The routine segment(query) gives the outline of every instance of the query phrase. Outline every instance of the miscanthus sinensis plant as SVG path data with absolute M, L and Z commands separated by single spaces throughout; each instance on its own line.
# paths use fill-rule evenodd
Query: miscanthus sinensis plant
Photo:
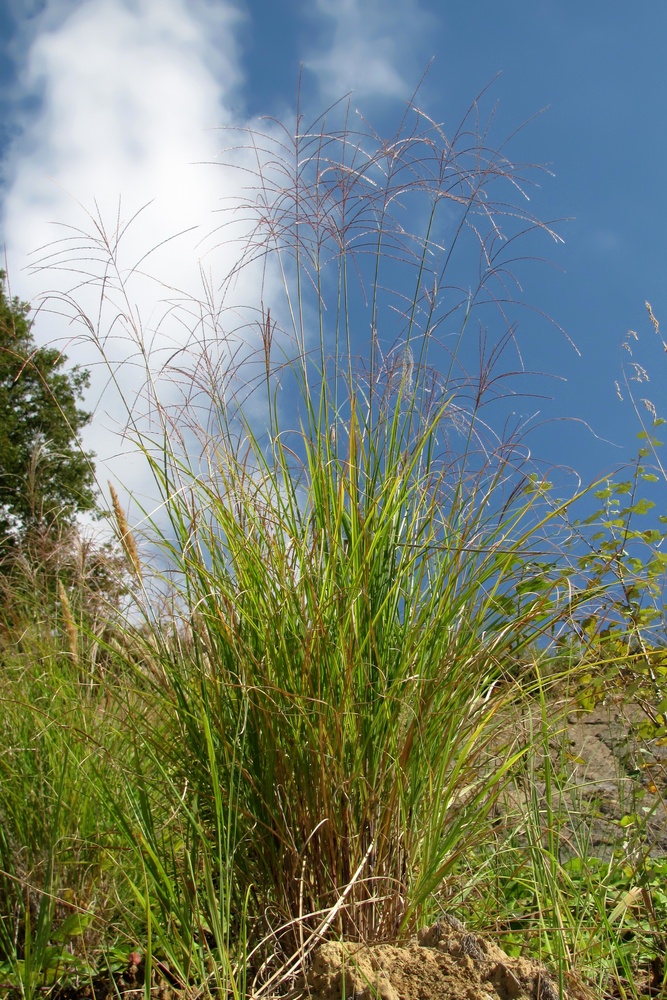
M 523 372 L 515 328 L 521 239 L 529 256 L 554 232 L 530 214 L 525 193 L 532 168 L 518 167 L 490 143 L 476 103 L 453 136 L 412 105 L 390 139 L 337 107 L 311 124 L 300 113 L 293 124 L 240 133 L 227 150 L 229 163 L 245 164 L 246 185 L 229 218 L 248 224 L 237 265 L 221 284 L 226 296 L 247 271 L 258 278 L 240 330 L 238 312 L 214 307 L 214 295 L 188 306 L 193 322 L 188 351 L 172 364 L 172 390 L 183 390 L 178 407 L 151 395 L 158 427 L 133 422 L 134 435 L 151 466 L 162 500 L 148 532 L 172 611 L 158 613 L 146 596 L 148 569 L 136 573 L 136 597 L 145 620 L 135 639 L 145 645 L 126 718 L 137 721 L 137 773 L 126 783 L 127 803 L 114 805 L 142 866 L 134 886 L 175 969 L 188 973 L 187 952 L 209 946 L 218 957 L 246 925 L 274 932 L 305 953 L 328 932 L 381 940 L 408 932 L 424 916 L 457 860 L 485 833 L 485 820 L 523 745 L 513 745 L 505 710 L 525 685 L 522 656 L 554 636 L 578 605 L 556 548 L 562 506 L 530 461 L 522 424 L 511 416 Z M 154 388 L 145 332 L 136 317 L 115 241 L 100 226 L 88 242 L 103 271 L 92 273 L 148 361 L 150 394 Z M 106 331 L 80 311 L 88 333 L 104 347 Z

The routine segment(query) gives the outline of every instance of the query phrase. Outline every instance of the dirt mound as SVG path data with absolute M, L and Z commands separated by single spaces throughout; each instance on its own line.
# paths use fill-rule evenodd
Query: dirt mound
M 402 946 L 386 944 L 369 945 L 341 942 L 325 942 L 318 948 L 301 993 L 313 1000 L 405 1000 L 557 1000 L 559 994 L 557 982 L 544 967 L 533 961 L 511 958 L 495 944 L 467 931 L 459 921 L 451 917 L 444 917 L 431 927 L 422 930 L 417 938 Z M 578 1000 L 591 997 L 576 984 L 567 983 L 567 995 Z

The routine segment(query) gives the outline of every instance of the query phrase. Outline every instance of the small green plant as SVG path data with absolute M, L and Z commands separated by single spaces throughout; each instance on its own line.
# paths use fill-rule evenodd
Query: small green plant
M 635 727 L 638 736 L 661 747 L 667 739 L 667 647 L 665 643 L 665 598 L 664 589 L 667 555 L 662 549 L 667 533 L 667 516 L 654 513 L 655 502 L 642 494 L 642 488 L 657 481 L 656 474 L 647 468 L 646 460 L 651 450 L 661 446 L 655 434 L 664 421 L 655 417 L 651 434 L 640 432 L 641 448 L 630 479 L 612 480 L 594 494 L 603 505 L 575 527 L 579 540 L 585 535 L 588 551 L 578 557 L 578 567 L 590 586 L 606 586 L 606 608 L 598 606 L 578 618 L 574 631 L 565 637 L 564 644 L 577 649 L 579 662 L 585 669 L 580 680 L 579 703 L 582 708 L 592 708 L 620 685 L 625 697 L 643 708 L 644 720 Z
M 648 382 L 647 370 L 634 360 L 624 367 L 624 387 L 631 400 L 640 425 L 638 456 L 627 474 L 611 478 L 595 495 L 602 505 L 576 526 L 579 541 L 585 535 L 588 551 L 579 558 L 579 566 L 589 581 L 610 582 L 608 589 L 609 612 L 606 616 L 591 615 L 580 622 L 580 645 L 584 658 L 607 661 L 608 668 L 596 678 L 590 677 L 586 698 L 590 704 L 603 695 L 607 685 L 622 681 L 629 696 L 642 706 L 646 717 L 639 735 L 659 742 L 667 738 L 667 648 L 665 636 L 665 576 L 667 569 L 667 553 L 663 551 L 667 532 L 667 515 L 657 508 L 657 486 L 667 482 L 667 476 L 660 457 L 661 441 L 658 436 L 665 422 L 651 401 L 645 398 L 637 400 L 634 384 Z M 650 305 L 646 303 L 649 318 L 662 347 L 659 324 Z M 631 330 L 623 346 L 632 355 L 638 335 Z

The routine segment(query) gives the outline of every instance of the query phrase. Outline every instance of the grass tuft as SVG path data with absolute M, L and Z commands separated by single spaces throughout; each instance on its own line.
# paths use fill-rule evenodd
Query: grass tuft
M 636 964 L 618 937 L 641 903 L 652 905 L 650 940 L 656 942 L 663 898 L 645 858 L 620 885 L 619 864 L 592 859 L 565 754 L 553 755 L 568 726 L 554 706 L 587 699 L 592 674 L 604 682 L 642 655 L 651 668 L 651 698 L 663 682 L 642 630 L 657 618 L 644 614 L 626 574 L 621 598 L 610 587 L 631 517 L 648 509 L 635 498 L 623 514 L 614 506 L 626 485 L 597 490 L 604 509 L 580 524 L 569 513 L 588 490 L 560 496 L 529 452 L 526 426 L 514 415 L 525 381 L 516 328 L 522 239 L 530 260 L 541 238 L 559 238 L 525 209 L 530 172 L 493 147 L 476 103 L 452 135 L 417 107 L 409 107 L 395 135 L 383 138 L 342 105 L 313 122 L 275 123 L 231 140 L 227 155 L 247 181 L 233 218 L 248 224 L 236 266 L 197 300 L 170 306 L 163 323 L 188 321 L 188 347 L 173 353 L 163 394 L 132 297 L 138 266 L 123 270 L 117 242 L 101 224 L 78 242 L 91 250 L 86 286 L 102 288 L 97 322 L 70 295 L 57 297 L 103 350 L 119 316 L 145 363 L 148 423 L 126 402 L 131 433 L 153 477 L 155 504 L 142 521 L 149 558 L 141 561 L 120 497 L 108 486 L 121 554 L 98 555 L 94 573 L 67 543 L 55 558 L 19 558 L 0 582 L 10 598 L 2 612 L 0 807 L 0 978 L 28 999 L 57 982 L 79 988 L 101 975 L 143 977 L 145 994 L 160 980 L 203 996 L 258 996 L 288 988 L 324 937 L 369 942 L 404 940 L 454 901 L 519 949 L 531 950 L 557 969 L 560 993 L 580 966 L 598 987 L 629 996 Z M 579 552 L 597 518 L 612 540 Z M 223 308 L 237 285 L 256 290 L 246 307 Z M 656 598 L 661 562 L 647 562 L 648 591 Z M 140 585 L 128 595 L 119 560 Z M 603 950 L 618 947 L 617 963 L 600 964 Z M 107 357 L 117 387 L 124 378 Z M 119 313 L 105 330 L 109 307 Z M 664 704 L 651 717 L 660 726 Z

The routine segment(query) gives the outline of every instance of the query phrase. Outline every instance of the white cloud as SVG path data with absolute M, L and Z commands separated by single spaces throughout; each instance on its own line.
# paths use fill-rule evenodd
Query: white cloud
M 47 0 L 40 11 L 34 2 L 20 29 L 19 135 L 5 160 L 2 227 L 13 294 L 45 307 L 34 328 L 37 340 L 60 343 L 70 359 L 93 370 L 90 406 L 102 399 L 83 443 L 97 452 L 100 480 L 109 474 L 149 496 L 149 482 L 128 459 L 128 449 L 117 436 L 126 416 L 118 394 L 109 389 L 110 372 L 79 326 L 52 314 L 69 294 L 93 319 L 126 400 L 140 392 L 146 372 L 141 349 L 149 350 L 151 375 L 169 359 L 176 359 L 162 389 L 168 393 L 179 350 L 186 348 L 200 319 L 196 301 L 206 299 L 201 270 L 206 272 L 213 312 L 225 308 L 218 328 L 209 317 L 215 350 L 234 352 L 247 334 L 247 318 L 236 306 L 260 307 L 262 280 L 274 318 L 280 315 L 275 279 L 247 268 L 221 293 L 224 280 L 236 263 L 246 226 L 239 216 L 217 238 L 205 239 L 222 219 L 212 213 L 240 195 L 249 177 L 223 164 L 217 154 L 231 140 L 216 127 L 248 124 L 238 116 L 245 87 L 237 32 L 243 16 L 233 0 Z M 313 13 L 327 25 L 326 43 L 308 59 L 324 99 L 337 99 L 353 86 L 360 98 L 408 98 L 421 71 L 417 55 L 428 19 L 413 0 L 318 0 Z M 107 270 L 111 256 L 128 296 L 113 288 L 114 273 Z M 103 275 L 111 278 L 101 315 L 99 283 Z M 127 229 L 126 224 L 149 202 Z M 51 290 L 61 298 L 43 297 Z
M 306 58 L 305 65 L 316 74 L 323 97 L 328 100 L 336 100 L 352 89 L 356 98 L 385 98 L 409 99 L 430 55 L 423 46 L 431 19 L 415 0 L 315 0 L 314 9 L 327 23 L 324 45 Z
M 149 214 L 154 243 L 185 226 L 203 223 L 223 192 L 220 176 L 211 167 L 193 166 L 198 161 L 213 161 L 221 143 L 220 134 L 209 130 L 231 120 L 224 101 L 241 83 L 233 30 L 233 9 L 229 6 L 226 43 L 220 50 L 217 76 L 207 68 L 207 6 L 185 6 L 182 0 L 139 0 L 134 5 L 117 0 L 87 0 L 57 26 L 36 31 L 23 76 L 24 91 L 41 94 L 41 107 L 16 143 L 8 162 L 9 183 L 4 206 L 4 234 L 10 257 L 21 261 L 54 238 L 53 222 L 68 223 L 83 218 L 74 201 L 91 210 L 96 203 L 104 219 L 113 220 L 121 197 L 126 216 L 153 198 L 159 202 Z
M 104 396 L 84 443 L 98 453 L 101 479 L 109 471 L 126 478 L 128 449 L 119 443 L 117 432 L 126 419 L 120 398 L 108 389 L 109 374 L 89 339 L 78 337 L 82 327 L 58 319 L 51 311 L 63 309 L 63 296 L 70 295 L 97 322 L 99 311 L 99 279 L 108 270 L 109 256 L 104 245 L 115 247 L 118 232 L 149 201 L 118 243 L 116 265 L 126 282 L 127 299 L 110 284 L 99 328 L 108 361 L 120 367 L 122 394 L 130 401 L 143 384 L 145 369 L 132 334 L 141 329 L 143 345 L 152 353 L 152 371 L 187 344 L 197 320 L 197 306 L 187 298 L 204 299 L 200 267 L 210 271 L 211 288 L 220 306 L 219 284 L 235 264 L 239 250 L 240 224 L 227 231 L 225 242 L 214 251 L 202 240 L 220 220 L 212 214 L 223 198 L 240 194 L 240 174 L 213 161 L 227 140 L 215 127 L 235 122 L 229 104 L 237 99 L 242 80 L 235 29 L 240 17 L 232 3 L 183 0 L 87 0 L 75 6 L 52 1 L 29 27 L 31 38 L 21 77 L 21 93 L 38 97 L 37 110 L 26 120 L 5 164 L 6 187 L 3 206 L 3 233 L 13 294 L 45 307 L 34 327 L 38 341 L 60 342 L 70 359 L 93 369 L 92 403 Z M 236 284 L 233 301 L 260 305 L 249 273 Z M 132 271 L 137 262 L 165 240 L 164 244 Z M 174 233 L 199 227 L 173 240 Z M 187 304 L 174 312 L 174 301 Z M 60 297 L 43 299 L 51 290 Z

